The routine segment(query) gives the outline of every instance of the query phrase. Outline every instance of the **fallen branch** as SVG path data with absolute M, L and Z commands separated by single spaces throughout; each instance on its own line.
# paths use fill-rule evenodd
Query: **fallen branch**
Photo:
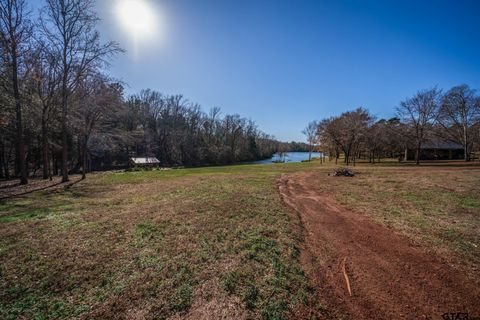
M 345 257 L 342 264 L 342 269 L 345 280 L 350 297 L 351 295 L 352 297 L 352 292 L 349 279 L 346 270 L 346 265 L 345 267 L 346 261 L 346 257 Z
M 353 177 L 355 176 L 355 172 L 354 172 L 348 168 L 338 168 L 334 170 L 333 176 L 338 176 Z

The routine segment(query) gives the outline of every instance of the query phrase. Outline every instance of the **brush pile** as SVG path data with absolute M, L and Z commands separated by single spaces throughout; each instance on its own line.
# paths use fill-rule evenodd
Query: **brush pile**
M 347 168 L 339 168 L 334 170 L 333 176 L 340 176 L 351 177 L 355 176 L 355 173 L 351 170 Z

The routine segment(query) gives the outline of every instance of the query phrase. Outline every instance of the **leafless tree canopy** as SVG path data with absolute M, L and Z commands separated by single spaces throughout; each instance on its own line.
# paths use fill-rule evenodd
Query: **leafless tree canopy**
M 15 106 L 15 131 L 17 139 L 15 145 L 16 150 L 15 165 L 15 174 L 20 175 L 20 180 L 22 184 L 27 184 L 28 180 L 28 176 L 27 165 L 25 157 L 25 143 L 23 123 L 24 104 L 21 98 L 21 83 L 28 74 L 28 69 L 27 62 L 29 58 L 29 47 L 31 43 L 32 31 L 32 26 L 29 17 L 29 13 L 24 0 L 4 0 L 0 2 L 0 39 L 2 62 L 2 68 L 4 83 L 5 94 L 9 95 Z
M 397 113 L 404 122 L 412 128 L 406 132 L 411 138 L 416 149 L 416 162 L 419 163 L 419 156 L 422 145 L 427 139 L 431 128 L 437 116 L 439 107 L 440 92 L 435 88 L 429 90 L 419 91 L 416 95 L 401 102 L 397 109 Z
M 370 162 L 380 161 L 382 157 L 405 159 L 407 150 L 414 150 L 416 164 L 420 163 L 420 149 L 427 143 L 438 140 L 454 143 L 463 146 L 465 162 L 471 160 L 471 156 L 480 151 L 479 131 L 480 127 L 480 99 L 475 90 L 469 88 L 466 84 L 451 89 L 444 94 L 437 88 L 419 91 L 415 95 L 400 102 L 396 110 L 397 116 L 387 120 L 383 119 L 377 120 L 366 110 L 361 108 L 353 111 L 345 112 L 338 116 L 319 121 L 316 135 L 320 150 L 329 154 L 337 161 L 342 154 L 347 165 L 360 157 L 368 158 Z
M 478 131 L 478 125 L 480 117 L 480 98 L 476 95 L 476 91 L 470 88 L 466 85 L 460 85 L 451 89 L 442 97 L 438 117 L 438 123 L 442 129 L 437 132 L 447 139 L 458 143 L 462 145 L 464 149 L 464 160 L 468 161 L 470 157 L 470 153 L 473 149 L 476 134 L 475 131 Z
M 46 48 L 59 59 L 60 91 L 62 142 L 62 181 L 68 181 L 68 119 L 70 100 L 80 82 L 92 72 L 107 62 L 115 54 L 122 51 L 115 42 L 101 43 L 99 34 L 96 29 L 97 17 L 94 11 L 94 0 L 47 0 L 46 6 L 42 11 L 41 31 L 47 44 Z
M 94 10 L 94 0 L 44 0 L 40 12 L 32 12 L 26 0 L 0 0 L 0 149 L 0 179 L 19 178 L 21 183 L 27 183 L 29 177 L 37 175 L 47 179 L 54 175 L 61 175 L 66 182 L 70 173 L 85 173 L 89 171 L 126 167 L 129 156 L 156 156 L 164 166 L 190 166 L 224 164 L 270 158 L 274 152 L 297 151 L 312 151 L 314 147 L 328 154 L 337 161 L 343 156 L 344 162 L 354 164 L 358 158 L 368 158 L 371 162 L 380 161 L 382 157 L 405 158 L 406 150 L 415 150 L 418 164 L 420 148 L 433 138 L 437 137 L 462 146 L 464 150 L 463 160 L 471 160 L 480 149 L 480 98 L 475 90 L 463 84 L 444 92 L 436 88 L 421 91 L 399 103 L 395 118 L 378 120 L 365 109 L 360 108 L 323 120 L 309 122 L 304 131 L 308 144 L 279 142 L 269 135 L 259 130 L 254 121 L 235 114 L 223 114 L 217 106 L 206 112 L 197 104 L 180 95 L 167 95 L 148 89 L 127 96 L 123 90 L 123 84 L 108 75 L 109 62 L 124 51 L 114 42 L 102 42 L 97 29 L 98 18 Z
M 32 13 L 25 0 L 0 0 L 0 103 L 0 178 L 20 177 L 22 183 L 28 183 L 28 177 L 40 173 L 45 180 L 53 175 L 62 175 L 65 182 L 71 172 L 81 172 L 85 178 L 85 172 L 127 166 L 129 156 L 157 156 L 165 166 L 220 164 L 255 160 L 269 157 L 279 149 L 279 143 L 270 136 L 260 131 L 252 120 L 236 115 L 222 115 L 220 108 L 214 108 L 206 114 L 198 104 L 190 102 L 181 95 L 164 95 L 156 91 L 148 89 L 126 97 L 121 83 L 109 77 L 107 72 L 110 61 L 123 50 L 114 42 L 102 42 L 96 27 L 98 20 L 94 8 L 94 0 L 45 0 L 39 13 Z
M 317 121 L 311 121 L 307 126 L 302 132 L 305 136 L 306 136 L 309 147 L 309 162 L 311 159 L 311 154 L 314 146 L 316 142 L 316 134 L 318 125 Z

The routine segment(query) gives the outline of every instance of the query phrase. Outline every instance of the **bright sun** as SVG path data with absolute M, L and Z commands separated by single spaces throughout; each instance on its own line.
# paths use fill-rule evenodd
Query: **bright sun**
M 153 10 L 145 0 L 119 0 L 117 6 L 117 13 L 122 25 L 136 40 L 149 38 L 153 34 L 156 27 L 156 22 Z

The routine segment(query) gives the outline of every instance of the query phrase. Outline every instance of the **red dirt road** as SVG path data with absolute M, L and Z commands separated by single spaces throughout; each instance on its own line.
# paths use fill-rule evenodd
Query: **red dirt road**
M 368 218 L 360 214 L 346 210 L 337 204 L 331 195 L 323 193 L 315 186 L 320 181 L 313 171 L 282 176 L 279 182 L 279 189 L 284 202 L 299 215 L 302 225 L 304 240 L 301 250 L 301 261 L 313 285 L 317 290 L 320 298 L 334 312 L 332 318 L 345 317 L 349 319 L 443 319 L 442 314 L 449 312 L 468 312 L 470 317 L 480 317 L 480 289 L 465 275 L 449 266 L 446 262 L 391 230 L 373 222 Z M 347 278 L 351 287 L 352 295 L 348 293 Z

